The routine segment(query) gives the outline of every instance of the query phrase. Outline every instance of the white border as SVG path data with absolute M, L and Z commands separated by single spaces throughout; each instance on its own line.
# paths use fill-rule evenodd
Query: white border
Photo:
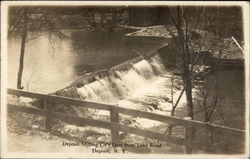
M 1 67 L 1 148 L 1 158 L 181 158 L 179 157 L 186 158 L 228 158 L 226 159 L 235 158 L 249 158 L 249 77 L 249 40 L 249 2 L 240 2 L 224 1 L 220 2 L 216 1 L 212 1 L 208 2 L 204 1 L 171 1 L 167 2 L 161 1 L 5 1 L 1 3 Z M 153 154 L 145 154 L 147 155 L 139 154 L 124 154 L 126 155 L 120 154 L 103 155 L 98 156 L 94 154 L 73 153 L 75 154 L 64 153 L 7 153 L 6 146 L 6 140 L 7 136 L 6 129 L 6 95 L 7 71 L 5 71 L 7 66 L 7 49 L 6 45 L 7 39 L 7 8 L 11 5 L 49 5 L 72 6 L 84 5 L 93 6 L 160 6 L 169 5 L 173 6 L 180 5 L 194 6 L 195 5 L 218 6 L 241 6 L 243 10 L 244 24 L 244 38 L 245 44 L 244 48 L 245 52 L 245 71 L 246 107 L 245 122 L 246 120 L 246 131 L 248 132 L 246 135 L 246 153 L 243 155 L 179 155 Z

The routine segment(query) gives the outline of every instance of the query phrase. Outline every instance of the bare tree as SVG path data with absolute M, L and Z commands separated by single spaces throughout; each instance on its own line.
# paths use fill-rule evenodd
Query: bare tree
M 23 80 L 25 81 L 24 85 L 25 83 L 26 87 L 25 89 L 28 91 L 30 91 L 31 86 L 36 83 L 43 79 L 43 78 L 42 76 L 38 76 L 38 77 L 34 75 L 38 73 L 38 69 L 36 61 L 34 62 L 33 62 L 30 68 L 29 68 L 31 72 L 26 78 L 24 76 Z M 32 91 L 34 91 L 33 89 Z
M 222 110 L 222 101 L 226 97 L 221 95 L 220 88 L 218 81 L 218 72 L 214 68 L 213 75 L 209 75 L 213 77 L 213 88 L 212 92 L 208 89 L 207 83 L 208 71 L 213 62 L 219 63 L 222 57 L 227 56 L 228 49 L 225 51 L 226 48 L 229 48 L 228 44 L 223 42 L 224 38 L 217 37 L 222 33 L 220 33 L 222 30 L 217 29 L 218 21 L 218 13 L 219 8 L 214 7 L 213 13 L 206 8 L 202 7 L 191 8 L 179 6 L 172 8 L 166 8 L 168 14 L 172 23 L 172 26 L 166 25 L 165 27 L 168 31 L 173 39 L 173 43 L 172 43 L 176 59 L 175 59 L 177 67 L 181 70 L 181 74 L 185 92 L 186 96 L 187 110 L 187 116 L 193 119 L 194 115 L 193 105 L 194 106 L 193 88 L 197 89 L 196 90 L 196 94 L 200 99 L 198 104 L 201 109 L 198 111 L 202 111 L 204 115 L 202 120 L 205 122 L 209 122 L 213 116 L 214 112 L 218 112 L 224 121 Z M 215 27 L 212 33 L 211 27 Z M 176 107 L 173 107 L 172 111 L 175 111 Z
M 183 7 L 178 6 L 177 8 L 176 6 L 176 18 L 172 15 L 170 10 L 168 7 L 167 10 L 169 15 L 172 21 L 174 28 L 174 30 L 168 26 L 166 26 L 167 29 L 172 36 L 174 40 L 175 44 L 175 46 L 177 46 L 177 53 L 179 54 L 178 65 L 181 70 L 181 74 L 184 86 L 185 94 L 186 94 L 187 110 L 187 116 L 193 119 L 193 109 L 192 90 L 191 71 L 189 67 L 190 62 L 191 64 L 190 58 L 189 43 L 188 30 L 189 24 L 186 18 L 185 11 Z M 175 35 L 177 34 L 178 36 Z
M 9 22 L 8 36 L 11 36 L 11 34 L 16 33 L 21 34 L 21 44 L 19 61 L 19 65 L 17 77 L 17 89 L 23 89 L 22 83 L 22 79 L 24 67 L 24 63 L 25 47 L 27 42 L 36 38 L 42 35 L 42 33 L 28 39 L 28 31 L 39 30 L 40 32 L 45 31 L 46 31 L 51 34 L 49 34 L 51 39 L 51 37 L 55 34 L 59 37 L 61 38 L 65 38 L 65 35 L 57 29 L 54 28 L 56 28 L 55 24 L 51 21 L 56 17 L 53 15 L 49 14 L 48 10 L 41 8 L 28 7 L 22 6 L 24 7 L 10 7 L 9 10 L 9 18 L 10 24 Z
M 23 66 L 24 56 L 25 50 L 25 46 L 27 34 L 27 18 L 28 18 L 27 16 L 28 12 L 27 8 L 24 8 L 23 10 L 22 17 L 19 19 L 23 19 L 21 21 L 22 28 L 21 43 L 21 48 L 19 62 L 19 67 L 17 81 L 17 89 L 23 89 L 22 82 Z

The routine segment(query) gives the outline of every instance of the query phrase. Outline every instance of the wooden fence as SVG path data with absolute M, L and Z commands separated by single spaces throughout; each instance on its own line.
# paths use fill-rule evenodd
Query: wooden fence
M 117 143 L 121 142 L 119 138 L 119 132 L 129 133 L 161 141 L 177 144 L 185 147 L 186 153 L 192 153 L 192 149 L 204 150 L 208 152 L 214 152 L 219 149 L 220 150 L 225 150 L 224 147 L 215 143 L 211 139 L 211 137 L 216 134 L 222 134 L 227 137 L 228 136 L 239 137 L 241 138 L 245 136 L 245 131 L 237 129 L 226 127 L 210 124 L 206 124 L 202 122 L 191 120 L 186 120 L 181 118 L 170 116 L 161 115 L 149 112 L 141 111 L 132 109 L 124 108 L 112 105 L 98 103 L 80 100 L 71 98 L 52 95 L 49 95 L 32 92 L 24 91 L 22 90 L 8 89 L 7 92 L 9 95 L 13 95 L 21 97 L 35 98 L 36 99 L 43 100 L 44 102 L 45 110 L 24 106 L 8 104 L 8 110 L 16 111 L 43 116 L 45 117 L 45 128 L 50 129 L 51 127 L 51 119 L 58 119 L 64 122 L 71 124 L 76 124 L 79 126 L 84 126 L 86 125 L 103 128 L 111 130 L 111 138 L 113 143 Z M 159 133 L 148 130 L 145 130 L 120 124 L 119 121 L 119 114 L 123 114 L 133 116 L 159 121 L 165 123 L 183 126 L 185 129 L 185 133 L 184 138 Z M 88 108 L 106 110 L 110 112 L 110 122 L 75 116 L 49 111 L 51 110 L 46 102 L 61 103 Z M 194 139 L 187 133 L 194 129 L 203 131 L 209 136 L 205 142 L 201 142 Z

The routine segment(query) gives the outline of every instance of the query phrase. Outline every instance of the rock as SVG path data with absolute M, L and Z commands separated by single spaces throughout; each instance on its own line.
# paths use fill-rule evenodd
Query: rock
M 107 136 L 101 136 L 97 138 L 97 141 L 101 142 L 102 141 L 107 141 Z
M 93 137 L 91 136 L 89 136 L 85 139 L 88 141 L 93 141 Z
M 131 121 L 136 122 L 137 118 L 133 117 L 131 120 Z
M 131 124 L 132 123 L 129 119 L 125 119 L 127 120 L 124 120 L 124 124 L 127 125 Z
M 74 125 L 65 125 L 64 127 L 66 132 L 73 131 L 77 131 L 78 129 L 78 127 Z
M 141 127 L 139 123 L 135 122 L 131 124 L 132 127 L 139 128 Z
M 121 132 L 120 135 L 119 135 L 121 140 L 124 140 L 127 135 L 127 133 Z

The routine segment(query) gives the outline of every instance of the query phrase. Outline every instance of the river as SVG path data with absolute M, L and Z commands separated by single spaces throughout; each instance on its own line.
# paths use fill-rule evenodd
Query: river
M 24 66 L 22 84 L 25 90 L 45 93 L 49 93 L 65 87 L 76 80 L 81 78 L 82 74 L 110 67 L 135 57 L 138 56 L 137 52 L 149 52 L 159 47 L 158 44 L 129 44 L 124 42 L 123 38 L 127 31 L 111 32 L 102 32 L 98 31 L 88 32 L 74 30 L 72 31 L 62 31 L 68 38 L 60 38 L 55 34 L 40 32 L 29 32 L 25 49 Z M 19 63 L 20 48 L 21 44 L 19 36 L 15 35 L 10 37 L 8 40 L 8 75 L 8 87 L 12 88 L 16 88 L 17 75 Z

